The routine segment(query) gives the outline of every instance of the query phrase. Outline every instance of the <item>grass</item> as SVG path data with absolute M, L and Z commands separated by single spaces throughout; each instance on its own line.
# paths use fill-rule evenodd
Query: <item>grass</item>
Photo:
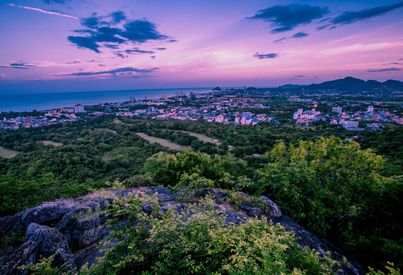
M 46 146 L 49 145 L 55 147 L 59 147 L 63 146 L 63 143 L 56 142 L 47 140 L 44 140 L 40 142 Z
M 95 132 L 102 133 L 102 132 L 106 133 L 117 134 L 117 131 L 111 129 L 105 128 L 97 128 L 93 129 Z
M 160 138 L 150 136 L 144 133 L 136 133 L 136 135 L 137 135 L 151 143 L 157 143 L 174 151 L 180 151 L 185 149 L 186 147 L 187 146 L 182 146 L 178 144 L 172 142 L 168 140 Z
M 185 133 L 191 136 L 195 137 L 201 141 L 218 145 L 219 145 L 222 143 L 218 140 L 204 135 L 188 131 L 181 131 L 179 132 Z
M 1 146 L 0 147 L 0 157 L 6 158 L 9 159 L 14 157 L 20 152 L 12 150 L 11 149 L 7 149 Z

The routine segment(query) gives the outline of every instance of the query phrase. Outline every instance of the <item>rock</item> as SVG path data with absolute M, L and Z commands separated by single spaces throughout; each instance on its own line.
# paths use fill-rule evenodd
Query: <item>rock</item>
M 210 193 L 217 202 L 223 203 L 227 201 L 229 194 L 229 193 L 216 188 L 213 188 Z
M 320 239 L 281 213 L 280 208 L 266 196 L 259 197 L 266 204 L 264 208 L 253 203 L 250 196 L 242 192 L 235 192 L 235 199 L 239 200 L 241 211 L 236 211 L 229 201 L 229 193 L 216 188 L 210 189 L 206 188 L 194 190 L 184 187 L 180 189 L 175 193 L 164 187 L 137 187 L 121 190 L 110 189 L 98 191 L 72 200 L 63 200 L 45 203 L 12 216 L 0 218 L 0 236 L 16 230 L 26 230 L 25 243 L 6 256 L 0 259 L 0 274 L 27 274 L 27 271 L 15 269 L 19 266 L 36 263 L 40 255 L 47 257 L 55 254 L 55 263 L 59 265 L 67 263 L 72 271 L 86 264 L 92 265 L 97 262 L 97 257 L 103 256 L 106 250 L 117 244 L 117 240 L 112 239 L 110 227 L 104 224 L 110 217 L 106 210 L 115 198 L 124 198 L 128 196 L 145 197 L 156 197 L 163 213 L 171 209 L 177 213 L 184 213 L 185 221 L 201 214 L 202 208 L 188 206 L 192 203 L 199 203 L 200 199 L 210 195 L 214 201 L 214 208 L 218 215 L 224 215 L 226 225 L 233 224 L 238 225 L 247 221 L 248 217 L 267 217 L 275 223 L 279 223 L 295 234 L 300 244 L 317 250 L 322 256 L 329 250 L 334 259 L 340 259 L 344 256 L 339 250 L 327 242 Z M 359 274 L 363 272 L 360 266 L 350 259 L 351 266 L 343 266 L 342 274 Z M 142 208 L 145 213 L 151 214 L 155 201 L 143 203 Z M 122 217 L 112 228 L 118 228 L 128 223 L 127 217 Z
M 246 221 L 247 217 L 243 213 L 239 212 L 227 212 L 226 215 L 225 224 L 227 225 L 231 223 L 238 225 Z
M 43 257 L 47 257 L 51 256 L 55 254 L 55 264 L 60 265 L 66 264 L 73 268 L 74 268 L 73 255 L 70 250 L 66 238 L 56 229 L 47 226 L 41 225 L 35 223 L 31 223 L 28 227 L 25 236 L 25 240 L 23 245 L 28 242 L 33 242 L 37 243 L 38 247 L 37 253 Z
M 245 212 L 248 216 L 255 217 L 256 217 L 260 218 L 263 214 L 263 213 L 262 209 L 256 206 L 249 203 L 245 203 L 240 206 L 240 209 Z
M 155 204 L 148 202 L 147 202 L 142 205 L 142 209 L 147 215 L 151 215 L 151 214 L 153 210 L 153 205 Z
M 173 201 L 175 200 L 175 196 L 169 189 L 162 187 L 157 186 L 155 187 L 149 187 L 150 192 L 157 196 L 158 200 L 161 202 Z
M 74 257 L 74 261 L 77 268 L 81 268 L 85 263 L 89 268 L 96 263 L 100 257 L 104 256 L 107 250 L 114 246 L 119 242 L 115 239 L 111 238 L 109 234 L 112 230 L 104 228 L 102 233 L 103 239 L 100 241 L 80 250 L 75 253 Z
M 303 246 L 307 246 L 318 251 L 322 257 L 328 252 L 330 252 L 332 258 L 338 260 L 342 260 L 344 255 L 334 246 L 328 242 L 319 238 L 298 224 L 289 217 L 284 214 L 281 218 L 277 219 L 278 223 L 284 226 L 286 230 L 294 233 L 297 238 L 298 243 Z M 348 262 L 342 265 L 342 273 L 336 273 L 339 274 L 365 274 L 365 273 L 361 266 L 353 260 L 349 259 Z
M 18 270 L 17 267 L 24 265 L 30 265 L 36 263 L 36 257 L 38 249 L 38 243 L 33 241 L 28 241 L 8 255 L 0 259 L 0 274 L 6 275 L 11 274 L 19 274 L 23 275 L 28 274 L 28 271 L 22 269 Z
M 13 216 L 4 217 L 0 219 L 0 236 L 5 235 L 12 231 L 18 231 L 25 230 L 30 223 L 45 224 L 57 221 L 61 219 L 65 214 L 73 209 L 76 205 L 73 200 L 59 200 L 61 201 L 50 202 L 46 202 L 36 207 L 28 209 L 20 213 Z
M 99 204 L 90 203 L 85 206 L 82 206 L 71 211 L 63 217 L 56 226 L 57 229 L 62 233 L 63 233 L 70 245 L 74 249 L 82 248 L 92 244 L 100 239 L 102 230 L 100 213 L 101 215 L 101 209 Z
M 267 197 L 265 196 L 261 196 L 260 198 L 266 205 L 266 215 L 270 218 L 280 218 L 282 215 L 282 213 L 279 207 L 271 200 Z

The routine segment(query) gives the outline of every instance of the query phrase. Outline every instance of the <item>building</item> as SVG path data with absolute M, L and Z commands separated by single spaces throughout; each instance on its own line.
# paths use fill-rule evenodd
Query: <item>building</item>
M 79 104 L 78 104 L 73 107 L 74 109 L 74 113 L 80 113 L 85 112 L 84 107 L 83 105 Z
M 342 113 L 342 107 L 338 106 L 334 107 L 332 107 L 332 112 L 335 113 Z
M 371 104 L 369 107 L 368 105 L 367 112 L 369 113 L 373 113 L 374 112 L 374 108 Z

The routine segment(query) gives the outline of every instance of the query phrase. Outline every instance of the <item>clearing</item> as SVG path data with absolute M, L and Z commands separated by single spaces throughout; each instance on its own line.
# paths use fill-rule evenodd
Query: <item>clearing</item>
M 19 152 L 14 150 L 3 148 L 5 147 L 0 146 L 0 157 L 6 158 L 9 159 L 15 157 Z
M 105 128 L 94 128 L 93 131 L 100 133 L 106 133 L 117 134 L 117 131 L 111 129 Z M 121 121 L 120 123 L 122 123 Z
M 137 135 L 151 143 L 157 143 L 174 151 L 180 151 L 186 148 L 186 146 L 183 146 L 172 142 L 168 140 L 151 136 L 148 135 L 144 133 L 136 133 L 136 135 Z
M 188 131 L 181 130 L 180 132 L 185 133 L 191 136 L 195 137 L 201 141 L 214 144 L 219 145 L 222 143 L 217 139 L 212 138 L 205 135 L 192 132 Z
M 63 146 L 63 143 L 56 142 L 48 140 L 41 140 L 43 141 L 39 141 L 44 145 L 46 146 L 49 145 L 55 147 L 59 147 Z

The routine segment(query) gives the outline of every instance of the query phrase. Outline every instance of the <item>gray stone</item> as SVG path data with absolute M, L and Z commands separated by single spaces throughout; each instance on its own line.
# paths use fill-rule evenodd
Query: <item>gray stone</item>
M 92 205 L 93 208 L 89 206 L 82 206 L 78 208 L 71 211 L 63 217 L 56 226 L 59 231 L 63 233 L 73 249 L 83 248 L 90 245 L 99 240 L 102 230 L 100 214 L 101 212 L 99 207 L 95 204 Z
M 260 198 L 266 205 L 266 215 L 270 218 L 280 218 L 282 215 L 282 213 L 279 207 L 271 200 L 267 197 L 265 196 L 261 196 Z
M 256 206 L 249 203 L 245 203 L 240 206 L 240 209 L 245 212 L 248 216 L 254 217 L 258 217 L 258 218 L 262 217 L 263 213 L 262 209 Z

